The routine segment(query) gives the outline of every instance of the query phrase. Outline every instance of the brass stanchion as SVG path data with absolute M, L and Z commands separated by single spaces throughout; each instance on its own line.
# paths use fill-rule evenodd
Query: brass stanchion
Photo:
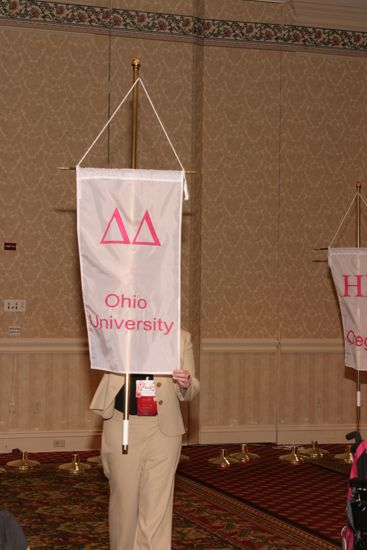
M 189 456 L 182 453 L 181 453 L 179 458 L 179 462 L 189 461 L 190 459 L 190 457 Z
M 293 465 L 299 465 L 307 461 L 306 457 L 299 454 L 297 448 L 298 447 L 294 445 L 291 449 L 291 453 L 286 455 L 282 455 L 278 458 L 282 461 L 287 462 Z
M 311 447 L 300 447 L 298 450 L 301 455 L 305 455 L 314 460 L 318 460 L 322 459 L 330 453 L 327 450 L 319 448 L 317 445 L 318 445 L 317 441 L 312 441 L 311 443 Z
M 128 443 L 129 421 L 129 411 L 130 403 L 131 383 L 130 373 L 126 372 L 125 375 L 125 392 L 124 415 L 122 432 L 122 454 L 128 454 Z M 132 123 L 131 168 L 136 169 L 137 165 L 137 149 L 138 127 L 138 91 L 139 81 L 133 90 L 133 102 Z M 139 72 L 141 65 L 140 61 L 137 57 L 132 60 L 133 76 L 133 83 L 135 83 L 139 77 Z
M 351 445 L 348 445 L 346 448 L 344 453 L 336 454 L 335 453 L 334 458 L 343 462 L 347 464 L 352 464 L 353 462 L 353 455 L 351 451 Z
M 79 455 L 77 454 L 73 454 L 73 459 L 71 463 L 69 463 L 63 464 L 58 467 L 59 469 L 67 472 L 73 475 L 84 473 L 84 471 L 90 469 L 92 465 L 80 462 Z
M 87 458 L 87 462 L 95 464 L 102 467 L 102 460 L 100 455 L 96 455 L 98 456 L 94 456 Z
M 34 460 L 30 460 L 28 457 L 28 452 L 22 452 L 22 458 L 11 461 L 7 463 L 7 466 L 13 467 L 17 469 L 17 470 L 21 472 L 25 472 L 30 470 L 40 465 L 40 462 Z
M 252 460 L 255 460 L 260 459 L 260 456 L 256 454 L 248 452 L 248 445 L 244 443 L 241 444 L 240 452 L 233 453 L 229 455 L 229 457 L 237 460 L 241 463 L 246 463 Z
M 132 133 L 131 162 L 131 166 L 134 170 L 137 166 L 137 150 L 138 128 L 138 94 L 139 92 L 138 87 L 140 83 L 138 83 L 133 90 L 133 99 L 132 122 Z M 133 75 L 133 84 L 139 77 L 139 71 L 141 66 L 141 62 L 139 58 L 135 57 L 132 61 Z
M 231 466 L 231 464 L 236 463 L 238 464 L 239 462 L 238 460 L 233 458 L 229 456 L 227 456 L 227 450 L 224 448 L 222 448 L 218 457 L 214 457 L 214 458 L 208 460 L 209 463 L 217 465 L 221 468 L 227 468 Z

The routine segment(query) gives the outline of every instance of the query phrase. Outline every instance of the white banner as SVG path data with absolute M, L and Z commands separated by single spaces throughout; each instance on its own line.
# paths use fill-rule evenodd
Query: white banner
M 329 263 L 337 293 L 339 302 L 343 325 L 345 349 L 345 365 L 358 370 L 367 370 L 367 248 L 329 248 Z
M 179 171 L 77 168 L 77 196 L 78 236 L 83 298 L 87 325 L 91 368 L 120 373 L 167 374 L 179 367 L 180 317 L 180 273 L 182 205 L 184 173 Z

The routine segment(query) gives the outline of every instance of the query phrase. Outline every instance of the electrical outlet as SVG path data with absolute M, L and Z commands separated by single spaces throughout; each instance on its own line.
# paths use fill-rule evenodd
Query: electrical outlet
M 11 413 L 15 413 L 16 411 L 16 406 L 15 402 L 9 402 L 8 405 L 8 412 Z
M 4 300 L 4 311 L 7 312 L 25 312 L 26 308 L 26 300 L 14 299 L 8 299 Z
M 53 440 L 53 447 L 56 448 L 64 448 L 65 446 L 65 440 L 63 439 L 57 439 Z

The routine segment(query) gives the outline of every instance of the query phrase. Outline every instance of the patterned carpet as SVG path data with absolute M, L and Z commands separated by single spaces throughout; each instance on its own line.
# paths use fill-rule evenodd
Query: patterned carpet
M 346 446 L 328 446 L 331 456 L 327 460 L 313 463 L 306 463 L 296 466 L 280 461 L 279 456 L 289 454 L 290 450 L 269 445 L 251 445 L 248 450 L 259 455 L 261 460 L 235 465 L 223 470 L 208 463 L 209 459 L 219 455 L 220 446 L 208 446 L 186 447 L 184 453 L 191 459 L 180 464 L 179 474 L 230 497 L 238 501 L 306 532 L 324 541 L 333 547 L 340 548 L 340 531 L 345 522 L 345 511 L 348 477 L 350 467 L 333 460 L 333 454 L 343 452 Z M 227 453 L 240 451 L 238 446 L 227 446 Z
M 277 457 L 287 450 L 265 446 L 251 446 L 250 450 L 261 455 L 261 460 L 244 465 L 236 465 L 224 470 L 207 463 L 209 458 L 217 455 L 220 447 L 204 446 L 185 447 L 184 452 L 191 459 L 180 463 L 177 476 L 175 493 L 172 549 L 225 550 L 331 550 L 340 547 L 340 530 L 345 522 L 344 508 L 346 495 L 347 478 L 345 473 L 305 464 L 296 467 L 280 462 Z M 8 467 L 6 473 L 0 475 L 1 506 L 13 512 L 22 525 L 33 550 L 108 550 L 107 512 L 108 508 L 108 483 L 99 466 L 95 465 L 84 474 L 70 475 L 57 468 L 59 464 L 71 461 L 71 453 L 43 453 L 38 455 L 30 454 L 28 458 L 40 460 L 42 466 L 24 473 Z M 19 457 L 19 452 L 0 456 L 0 464 L 4 466 L 9 461 Z M 79 453 L 82 461 L 97 453 Z M 230 451 L 239 449 L 230 445 Z

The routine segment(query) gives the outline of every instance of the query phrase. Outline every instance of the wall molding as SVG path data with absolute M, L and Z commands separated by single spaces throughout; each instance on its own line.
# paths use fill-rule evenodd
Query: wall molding
M 283 339 L 279 340 L 275 338 L 203 338 L 201 342 L 201 353 L 275 353 L 279 350 L 281 354 L 296 353 L 344 353 L 344 345 L 342 339 Z M 0 353 L 5 353 L 20 354 L 25 353 L 29 354 L 52 353 L 72 354 L 77 353 L 88 354 L 88 342 L 87 338 L 22 338 L 15 337 L 11 338 L 0 338 Z
M 10 452 L 14 449 L 18 449 L 29 452 L 49 452 L 54 451 L 73 452 L 85 450 L 97 450 L 100 448 L 101 430 L 83 430 L 81 431 L 53 431 L 31 432 L 0 432 L 0 452 L 5 453 Z
M 342 339 L 284 339 L 279 342 L 281 354 L 298 353 L 318 353 L 316 354 L 325 353 L 327 354 L 344 353 L 344 345 Z
M 344 28 L 360 30 L 366 29 L 367 25 L 367 13 L 365 0 L 292 0 L 292 6 L 295 18 L 298 24 L 305 25 L 334 26 L 338 28 Z
M 201 353 L 275 353 L 279 350 L 280 354 L 301 353 L 321 353 L 332 354 L 344 352 L 344 345 L 342 339 L 286 339 L 266 338 L 262 339 L 250 338 L 203 338 L 201 344 Z
M 231 426 L 221 426 L 200 426 L 199 435 L 199 444 L 220 444 L 243 443 L 255 443 L 276 442 L 276 430 L 275 425 L 261 425 L 251 426 L 247 425 Z
M 317 441 L 322 444 L 333 443 L 350 444 L 345 438 L 345 435 L 350 432 L 355 431 L 356 427 L 351 425 L 327 424 L 329 425 L 279 425 L 278 427 L 270 425 L 261 425 L 251 426 L 247 425 L 239 426 L 201 426 L 199 434 L 199 444 L 214 444 L 251 443 L 269 443 L 289 445 L 310 445 L 312 441 Z M 367 425 L 361 425 L 362 434 L 366 429 Z
M 349 442 L 344 438 L 347 433 L 357 430 L 355 425 L 339 424 L 315 425 L 285 425 L 279 424 L 277 431 L 277 444 L 309 444 L 313 441 L 317 441 L 324 444 L 329 443 L 341 443 L 349 444 L 353 442 Z M 363 423 L 360 428 L 360 431 L 364 432 L 367 426 Z
M 80 353 L 85 354 L 89 352 L 88 347 L 88 340 L 85 338 L 22 338 L 14 337 L 12 338 L 0 338 L 0 353 L 23 354 L 55 353 L 68 354 Z

